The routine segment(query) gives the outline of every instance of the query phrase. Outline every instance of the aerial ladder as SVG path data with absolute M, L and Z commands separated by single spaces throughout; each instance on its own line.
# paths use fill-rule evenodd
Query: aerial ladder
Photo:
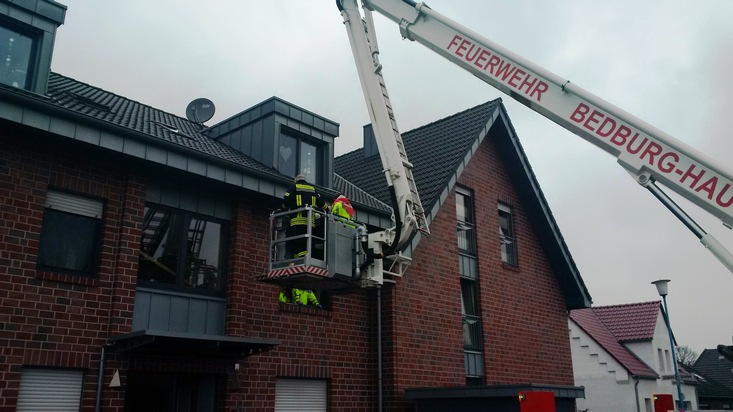
M 364 288 L 380 287 L 386 283 L 394 283 L 394 278 L 402 276 L 411 262 L 410 258 L 401 252 L 417 231 L 429 236 L 428 221 L 418 193 L 412 170 L 395 118 L 381 71 L 382 67 L 378 59 L 377 39 L 360 18 L 350 19 L 344 14 L 346 26 L 365 97 L 391 200 L 393 212 L 392 219 L 394 226 L 384 230 L 369 233 L 365 225 L 354 222 L 340 222 L 338 217 L 322 213 L 307 206 L 294 211 L 277 211 L 271 215 L 270 269 L 260 280 L 285 286 L 338 290 L 347 290 L 356 286 Z M 320 225 L 309 227 L 305 236 L 307 240 L 307 254 L 299 259 L 283 255 L 289 240 L 284 227 L 290 215 L 295 213 L 305 213 L 308 221 L 319 221 Z
M 360 79 L 392 204 L 394 227 L 369 233 L 365 225 L 345 225 L 335 217 L 307 207 L 294 211 L 277 211 L 271 215 L 270 267 L 267 275 L 258 278 L 263 281 L 288 286 L 328 289 L 347 288 L 357 286 L 364 288 L 380 287 L 386 283 L 393 283 L 395 277 L 401 277 L 411 262 L 410 258 L 401 252 L 417 231 L 429 236 L 428 220 L 420 199 L 410 164 L 398 127 L 382 74 L 377 41 L 371 20 L 364 22 L 356 10 L 356 14 L 341 10 L 344 20 Z M 284 236 L 287 231 L 283 228 L 289 215 L 295 213 L 306 213 L 308 222 L 312 219 L 322 223 L 309 228 L 305 236 L 308 241 L 306 257 L 291 258 L 282 254 L 291 238 Z M 316 251 L 319 246 L 324 251 Z
M 733 255 L 716 239 L 699 225 L 656 184 L 660 183 L 721 220 L 729 228 L 733 227 L 733 174 L 720 164 L 669 135 L 574 84 L 536 65 L 433 10 L 424 3 L 410 0 L 361 0 L 361 11 L 357 0 L 335 0 L 346 25 L 370 113 L 375 130 L 391 126 L 383 114 L 378 113 L 383 107 L 374 89 L 373 76 L 366 71 L 370 59 L 383 87 L 372 13 L 376 11 L 396 23 L 403 38 L 420 43 L 528 107 L 614 156 L 622 167 L 681 221 L 729 270 L 733 271 Z M 387 157 L 397 154 L 387 131 L 375 135 L 386 170 L 396 161 Z M 366 33 L 368 48 L 358 38 L 361 24 Z M 397 188 L 397 194 L 406 193 L 407 189 Z M 409 210 L 396 209 L 395 213 L 405 213 Z

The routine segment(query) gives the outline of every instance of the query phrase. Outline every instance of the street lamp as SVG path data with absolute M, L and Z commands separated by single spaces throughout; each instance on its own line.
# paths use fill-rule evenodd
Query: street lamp
M 656 286 L 659 295 L 663 298 L 665 320 L 668 331 L 672 353 L 672 358 L 674 367 L 676 384 L 677 388 L 680 407 L 679 410 L 684 412 L 685 408 L 684 403 L 684 398 L 681 387 L 681 382 L 678 369 L 674 343 L 667 305 L 666 298 L 668 291 L 668 284 L 671 280 L 665 279 L 650 282 Z

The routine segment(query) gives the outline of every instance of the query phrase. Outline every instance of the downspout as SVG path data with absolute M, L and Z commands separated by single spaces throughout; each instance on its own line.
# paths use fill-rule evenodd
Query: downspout
M 636 410 L 637 412 L 641 412 L 640 409 L 639 395 L 638 386 L 640 382 L 638 377 L 636 376 L 634 376 L 635 383 L 634 387 L 635 391 L 636 405 Z
M 381 293 L 381 289 L 379 286 L 377 289 L 377 343 L 378 380 L 378 411 L 382 412 L 383 404 L 383 379 L 382 356 L 382 313 L 381 309 L 382 305 Z
M 98 375 L 96 391 L 95 412 L 100 412 L 101 408 L 101 399 L 102 389 L 104 377 L 105 357 L 106 351 L 106 345 L 102 345 L 100 355 Z

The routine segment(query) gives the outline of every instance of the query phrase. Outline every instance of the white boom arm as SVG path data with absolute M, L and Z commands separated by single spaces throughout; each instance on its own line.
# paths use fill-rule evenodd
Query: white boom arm
M 361 0 L 365 11 L 376 11 L 398 24 L 403 37 L 422 44 L 537 112 L 614 156 L 621 165 L 629 171 L 642 186 L 646 187 L 684 222 L 690 217 L 680 215 L 675 209 L 679 209 L 654 185 L 659 182 L 723 221 L 726 226 L 733 226 L 733 174 L 703 154 L 630 114 L 560 77 L 532 63 L 440 14 L 431 9 L 423 3 L 416 3 L 410 0 Z M 733 272 L 733 256 L 714 239 L 697 226 L 693 231 L 705 246 Z M 357 8 L 356 0 L 342 0 L 342 6 L 348 9 Z
M 364 21 L 355 1 L 345 1 L 341 3 L 337 1 L 344 20 L 371 120 L 375 138 L 377 144 L 387 183 L 389 187 L 397 226 L 394 231 L 373 236 L 375 242 L 382 245 L 377 248 L 382 255 L 398 251 L 409 241 L 413 233 L 418 230 L 429 234 L 427 222 L 412 174 L 412 166 L 408 159 L 394 116 L 391 105 L 381 72 L 382 67 L 378 59 L 378 48 L 370 10 L 365 10 Z

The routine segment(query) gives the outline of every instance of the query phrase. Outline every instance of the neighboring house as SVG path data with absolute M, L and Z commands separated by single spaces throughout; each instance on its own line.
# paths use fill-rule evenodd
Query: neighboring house
M 404 134 L 404 142 L 432 231 L 431 237 L 415 236 L 406 252 L 414 261 L 405 276 L 379 290 L 353 290 L 350 294 L 319 293 L 324 309 L 278 303 L 278 286 L 255 281 L 269 269 L 269 213 L 278 208 L 295 172 L 306 170 L 330 202 L 338 191 L 345 192 L 371 231 L 392 225 L 384 194 L 386 183 L 367 128 L 367 147 L 334 159 L 334 142 L 340 131 L 337 123 L 274 96 L 210 128 L 50 71 L 55 30 L 65 19 L 66 7 L 50 0 L 0 0 L 0 53 L 6 60 L 0 71 L 0 411 L 50 408 L 54 410 L 267 411 L 303 410 L 343 411 L 402 410 L 516 410 L 519 391 L 554 391 L 558 411 L 572 412 L 584 389 L 575 386 L 567 332 L 568 310 L 590 307 L 591 300 L 500 100 L 489 102 Z
M 654 394 L 672 394 L 677 403 L 678 397 L 670 339 L 661 302 L 648 302 L 578 309 L 570 311 L 569 328 L 576 385 L 585 387 L 585 399 L 578 400 L 578 410 L 618 412 L 654 412 L 653 404 Z M 686 409 L 698 409 L 695 391 L 695 379 L 682 366 L 679 371 L 683 383 L 682 387 Z
M 697 377 L 699 381 L 698 394 L 700 409 L 707 410 L 733 410 L 733 363 L 720 354 L 716 349 L 705 349 L 692 366 L 687 366 Z

